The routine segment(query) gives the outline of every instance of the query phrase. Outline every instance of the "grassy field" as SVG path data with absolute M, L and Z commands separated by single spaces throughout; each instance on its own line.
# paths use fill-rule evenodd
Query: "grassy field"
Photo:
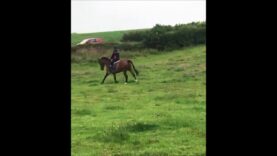
M 81 33 L 83 34 L 73 33 L 71 35 L 71 46 L 73 46 L 80 42 L 84 39 L 89 38 L 103 38 L 105 42 L 119 42 L 123 35 L 123 34 L 129 32 L 134 31 L 147 30 L 145 29 L 138 29 L 136 30 L 131 30 L 117 31 L 105 32 L 89 33 Z
M 119 83 L 115 84 L 112 76 L 107 77 L 105 84 L 100 84 L 105 73 L 102 71 L 97 63 L 92 61 L 88 62 L 72 63 L 72 102 L 71 106 L 72 116 L 72 156 L 79 156 L 168 156 L 177 156 L 181 155 L 186 156 L 202 156 L 206 154 L 206 74 L 206 47 L 202 45 L 169 52 L 164 52 L 160 54 L 152 54 L 137 56 L 131 58 L 139 72 L 138 80 L 137 84 L 129 72 L 129 83 L 124 86 L 124 77 L 122 73 L 116 75 Z

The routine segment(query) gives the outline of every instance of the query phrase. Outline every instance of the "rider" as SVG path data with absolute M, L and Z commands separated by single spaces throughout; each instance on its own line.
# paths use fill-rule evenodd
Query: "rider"
M 119 60 L 120 58 L 119 51 L 117 47 L 114 47 L 114 48 L 111 58 L 111 62 L 110 66 L 113 72 L 114 68 L 112 68 L 115 62 Z

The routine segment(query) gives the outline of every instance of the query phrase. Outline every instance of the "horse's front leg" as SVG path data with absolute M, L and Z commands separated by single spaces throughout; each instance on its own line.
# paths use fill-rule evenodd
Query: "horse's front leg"
M 101 83 L 102 84 L 103 84 L 106 78 L 109 74 L 110 73 L 106 73 L 106 74 L 103 79 Z
M 117 83 L 119 82 L 116 80 L 116 74 L 113 74 L 114 78 L 114 82 Z

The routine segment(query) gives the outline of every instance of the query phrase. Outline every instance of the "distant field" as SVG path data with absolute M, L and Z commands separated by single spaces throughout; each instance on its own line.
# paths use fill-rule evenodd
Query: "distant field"
M 129 30 L 117 31 L 105 32 L 89 33 L 80 34 L 72 33 L 71 36 L 71 46 L 73 46 L 80 42 L 84 39 L 89 38 L 103 38 L 105 42 L 119 42 L 123 35 L 123 34 L 129 32 L 134 31 L 147 30 L 145 29 L 139 29 L 135 30 Z
M 169 52 L 162 52 L 158 54 L 145 53 L 145 55 L 132 56 L 132 59 L 136 67 L 140 72 L 137 84 L 133 79 L 129 72 L 129 83 L 124 86 L 124 78 L 122 73 L 116 75 L 119 83 L 115 84 L 111 75 L 107 78 L 105 84 L 100 84 L 105 72 L 101 71 L 97 62 L 91 61 L 85 61 L 78 63 L 72 63 L 71 80 L 72 87 L 71 92 L 71 114 L 72 139 L 71 144 L 72 156 L 177 156 L 206 156 L 206 45 L 200 45 Z M 74 44 L 86 37 L 104 37 L 108 41 L 118 41 L 124 31 L 115 32 L 99 33 L 77 35 L 73 34 Z M 127 52 L 121 52 L 128 57 Z M 86 57 L 92 57 L 95 55 L 89 55 Z

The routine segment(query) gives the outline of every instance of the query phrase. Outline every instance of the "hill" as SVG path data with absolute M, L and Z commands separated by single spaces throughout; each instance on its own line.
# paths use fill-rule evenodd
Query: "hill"
M 145 55 L 130 56 L 136 67 L 140 72 L 137 84 L 128 72 L 130 82 L 124 86 L 124 78 L 122 73 L 117 74 L 117 79 L 120 83 L 114 84 L 112 75 L 108 77 L 102 86 L 100 83 L 105 73 L 100 68 L 96 61 L 72 62 L 72 86 L 71 95 L 72 101 L 71 106 L 72 118 L 71 122 L 72 128 L 72 155 L 132 155 L 154 155 L 158 156 L 167 155 L 205 155 L 206 151 L 206 53 L 206 49 L 205 45 L 199 45 L 169 52 L 165 52 L 154 54 L 149 53 Z M 116 32 L 118 36 L 110 39 L 115 40 L 124 32 Z
M 76 44 L 80 42 L 84 39 L 89 38 L 103 38 L 105 42 L 120 42 L 120 40 L 122 37 L 124 33 L 135 31 L 146 30 L 148 29 L 135 29 L 133 30 L 129 30 L 115 31 L 105 32 L 89 33 L 82 33 L 80 34 L 76 33 L 72 33 L 71 36 L 71 46 L 75 46 Z

